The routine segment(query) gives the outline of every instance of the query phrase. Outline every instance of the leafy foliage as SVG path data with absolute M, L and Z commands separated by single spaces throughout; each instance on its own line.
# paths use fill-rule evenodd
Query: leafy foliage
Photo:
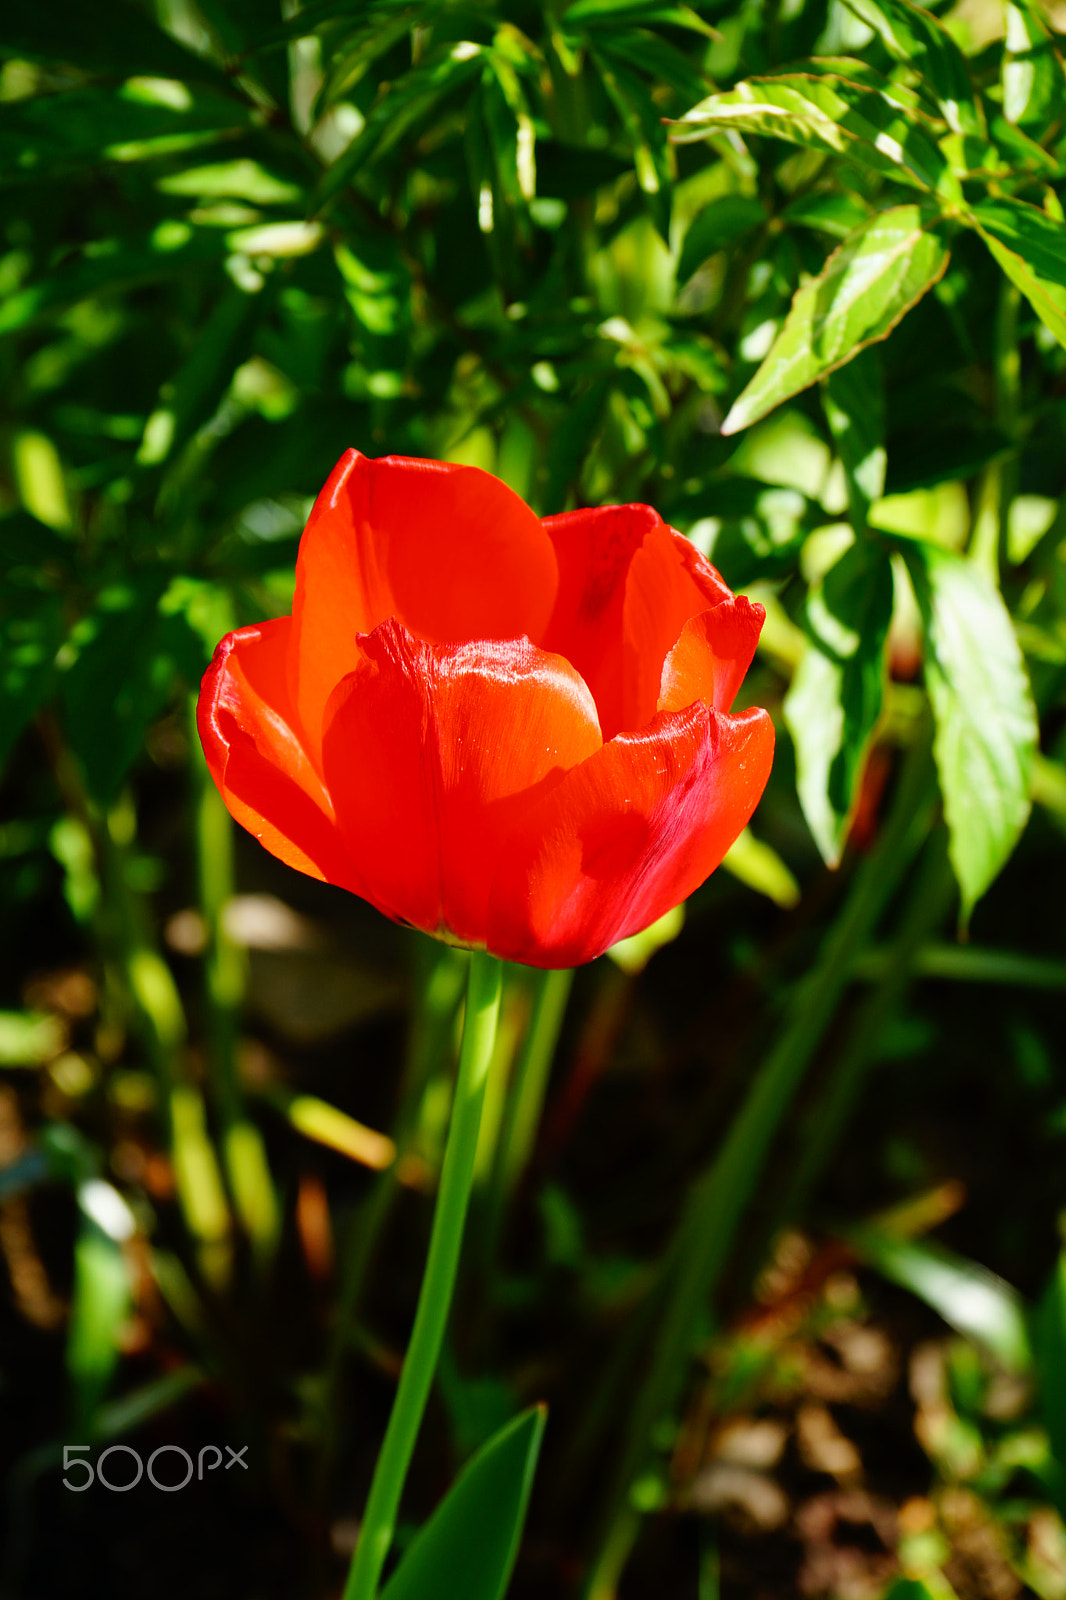
M 0 828 L 0 880 L 12 973 L 23 919 L 58 904 L 68 945 L 98 962 L 103 1000 L 89 1055 L 104 1075 L 151 1067 L 170 1174 L 152 1273 L 204 1370 L 243 1372 L 245 1357 L 209 1348 L 231 1238 L 242 1238 L 261 1274 L 279 1247 L 270 1159 L 235 1068 L 246 962 L 222 915 L 234 888 L 227 830 L 188 751 L 188 701 L 222 631 L 288 610 L 298 538 L 313 498 L 344 448 L 462 460 L 496 472 L 543 514 L 586 504 L 646 499 L 769 610 L 754 692 L 786 729 L 767 808 L 726 867 L 797 917 L 766 934 L 764 898 L 733 953 L 700 958 L 761 1004 L 711 1119 L 680 1139 L 675 1171 L 700 1194 L 754 1195 L 808 1063 L 828 1050 L 825 1120 L 767 1226 L 791 1222 L 853 1108 L 857 1080 L 950 900 L 915 867 L 942 811 L 965 920 L 981 934 L 1031 842 L 1066 818 L 1063 382 L 1066 377 L 1066 87 L 1059 35 L 1035 0 L 1009 0 L 977 36 L 970 13 L 891 0 L 669 4 L 659 0 L 310 0 L 302 7 L 235 0 L 55 0 L 6 18 L 0 41 L 0 749 L 12 818 Z M 586 1491 L 582 1453 L 626 1466 L 600 1472 L 571 1564 L 608 1578 L 632 1510 L 674 1492 L 659 1452 L 708 1300 L 737 1244 L 740 1203 L 719 1206 L 720 1236 L 683 1227 L 661 1263 L 597 1261 L 554 1178 L 539 1192 L 553 1274 L 588 1268 L 589 1346 L 624 1313 L 634 1317 L 608 1401 L 590 1401 L 568 1482 L 575 1504 Z M 541 1426 L 527 1417 L 478 1456 L 412 1545 L 386 1593 L 404 1593 L 456 1543 L 489 1562 L 486 1595 L 505 1585 Z M 134 1274 L 118 1243 L 89 1217 L 79 1225 L 68 1358 L 74 1414 L 103 1438 Z M 444 955 L 426 979 L 404 1115 L 424 1133 L 445 1096 L 455 973 Z M 592 1090 L 638 980 L 610 969 L 565 1093 L 548 1119 L 546 1172 Z M 199 906 L 183 935 L 206 963 L 202 996 L 159 950 L 156 917 L 189 909 L 160 888 L 184 856 L 197 863 Z M 469 1398 L 459 1353 L 441 1386 L 461 1458 L 518 1409 L 510 1389 Z M 1053 1457 L 1062 1458 L 1060 1282 L 1037 1318 L 1034 1356 Z M 67 1055 L 11 979 L 7 1071 L 55 1073 Z M 47 1094 L 42 1139 L 4 1171 L 11 1193 L 53 1179 L 77 1190 L 86 1174 L 53 1158 L 69 1126 Z M 540 1077 L 496 1117 L 529 1162 L 552 1053 L 535 1027 Z M 329 1441 L 343 1348 L 324 1378 L 283 1375 L 278 1392 L 309 1394 L 301 1426 Z M 866 1033 L 850 1022 L 848 987 L 885 916 L 892 930 Z M 726 1169 L 704 1164 L 728 1102 L 762 1051 L 775 1070 L 724 1144 Z M 966 1276 L 895 1250 L 895 1280 L 944 1309 Z M 619 1406 L 671 1292 L 672 1371 Z M 291 1108 L 323 1102 L 273 1087 L 262 1103 L 292 1137 L 330 1144 Z M 521 1174 L 498 1177 L 490 1132 L 480 1153 L 495 1239 Z M 981 957 L 1038 988 L 1060 981 L 1025 948 Z M 125 1080 L 82 1119 L 88 1147 L 138 1086 Z M 166 791 L 175 816 L 156 856 L 137 843 Z M 344 1112 L 348 1154 L 396 1147 Z M 666 1225 L 657 1199 L 635 1229 L 638 1256 Z M 944 1593 L 938 1572 L 899 1578 L 897 1594 Z M 369 1015 L 391 989 L 378 976 L 351 986 Z M 497 1306 L 485 1297 L 469 1347 L 480 1360 Z M 489 1507 L 497 1542 L 474 1552 L 469 1529 Z M 512 1041 L 535 1003 L 515 975 Z M 148 1387 L 129 1415 L 146 1416 L 173 1391 Z M 411 1167 L 416 1187 L 434 1167 L 430 1136 Z M 937 787 L 920 764 L 930 723 Z M 604 1417 L 626 1414 L 621 1453 Z M 356 1339 L 388 1366 L 374 1335 Z

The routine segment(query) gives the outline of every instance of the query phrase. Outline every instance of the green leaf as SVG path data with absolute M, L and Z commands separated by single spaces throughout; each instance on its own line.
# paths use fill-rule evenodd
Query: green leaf
M 380 1600 L 502 1600 L 516 1557 L 545 1422 L 545 1408 L 538 1407 L 528 1410 L 500 1431 L 469 1461 L 441 1504 L 415 1537 L 399 1567 L 385 1587 Z
M 411 131 L 418 122 L 439 108 L 441 101 L 480 76 L 484 68 L 484 52 L 481 46 L 464 41 L 448 47 L 389 86 L 373 107 L 362 129 L 324 174 L 315 196 L 314 209 L 318 210 L 359 173 L 368 168 Z
M 175 220 L 161 223 L 147 238 L 123 241 L 116 239 L 96 241 L 70 260 L 0 302 L 0 334 L 15 331 L 64 306 L 83 300 L 99 291 L 127 288 L 167 277 L 185 277 L 196 266 L 220 263 L 226 252 L 226 243 L 218 229 L 196 228 Z
M 561 20 L 565 27 L 606 28 L 631 25 L 638 22 L 659 22 L 700 33 L 709 38 L 718 38 L 717 32 L 690 7 L 665 5 L 659 0 L 575 0 L 563 14 Z
M 1034 1320 L 1034 1332 L 1040 1388 L 1040 1407 L 1054 1457 L 1059 1464 L 1066 1468 L 1066 1255 L 1061 1255 L 1057 1263 L 1047 1288 L 1037 1308 Z
M 167 577 L 160 573 L 142 574 L 103 590 L 91 612 L 74 628 L 67 646 L 75 659 L 67 664 L 61 692 L 67 736 L 82 765 L 91 794 L 103 806 L 112 803 L 128 769 L 140 751 L 148 724 L 161 712 L 170 697 L 177 674 L 192 688 L 208 663 L 204 644 L 184 616 L 160 606 Z
M 889 94 L 834 75 L 785 74 L 772 78 L 756 78 L 700 102 L 673 126 L 671 137 L 676 142 L 691 142 L 721 131 L 765 135 L 844 156 L 897 181 L 932 191 L 950 181 L 946 159 L 912 114 Z
M 48 6 L 20 6 L 4 17 L 4 55 L 35 61 L 66 62 L 110 78 L 138 73 L 176 79 L 192 78 L 214 82 L 229 88 L 228 78 L 215 64 L 190 50 L 151 21 L 144 9 L 125 0 L 109 0 L 105 13 L 81 4 L 79 0 L 49 0 Z
M 796 747 L 797 790 L 805 817 L 822 856 L 830 866 L 838 865 L 856 803 L 866 752 L 882 708 L 885 678 L 884 649 L 892 612 L 893 586 L 888 553 L 867 536 L 850 546 L 808 596 L 806 618 L 811 641 L 800 662 L 784 704 L 785 721 Z
M 56 170 L 98 165 L 103 161 L 127 162 L 218 139 L 248 124 L 248 112 L 232 99 L 198 89 L 194 95 L 181 83 L 166 82 L 162 89 L 140 88 L 135 80 L 117 93 L 102 88 L 78 89 L 0 105 L 0 172 L 5 182 L 38 180 Z
M 657 229 L 668 246 L 673 180 L 668 154 L 666 133 L 659 109 L 651 98 L 650 87 L 625 64 L 619 61 L 606 45 L 591 52 L 608 96 L 618 114 L 632 149 L 637 180 Z
M 1001 71 L 1003 113 L 1009 123 L 1032 127 L 1035 137 L 1044 138 L 1050 124 L 1061 118 L 1066 97 L 1066 84 L 1062 60 L 1054 46 L 1049 30 L 1032 0 L 1008 0 L 1005 5 L 1006 45 Z
M 119 1339 L 121 1327 L 127 1316 L 132 1298 L 129 1271 L 120 1245 L 89 1217 L 85 1217 L 75 1245 L 74 1284 L 65 1361 L 74 1386 L 77 1420 L 83 1425 L 89 1422 L 117 1367 L 120 1357 Z
M 1066 227 L 1036 207 L 1015 199 L 1005 197 L 981 202 L 973 208 L 972 219 L 989 249 L 1008 277 L 1026 297 L 1044 324 L 1051 330 L 1062 345 L 1066 347 Z
M 895 1578 L 884 1593 L 882 1600 L 957 1600 L 956 1592 L 939 1571 L 934 1570 L 924 1573 L 922 1577 L 900 1576 Z
M 16 583 L 8 575 L 5 579 L 4 603 L 0 609 L 0 769 L 6 761 L 16 741 L 47 695 L 54 677 L 54 661 L 66 634 L 66 620 L 60 596 L 50 592 Z
M 694 217 L 686 232 L 677 269 L 677 283 L 682 284 L 688 280 L 699 265 L 711 255 L 734 244 L 767 221 L 766 210 L 756 198 L 730 193 L 713 200 Z
M 949 259 L 947 248 L 929 225 L 929 220 L 916 205 L 905 205 L 882 212 L 858 229 L 830 256 L 821 274 L 798 289 L 785 323 L 765 359 L 723 422 L 722 433 L 730 434 L 752 424 L 782 402 L 848 361 L 868 344 L 886 337 L 904 315 L 942 276 Z
M 831 374 L 825 385 L 823 401 L 826 416 L 846 477 L 852 522 L 858 533 L 865 527 L 870 505 L 883 496 L 886 466 L 884 442 L 884 391 L 879 351 L 869 348 L 844 367 Z
M 1038 735 L 1037 717 L 1013 625 L 1001 595 L 981 569 L 950 551 L 922 542 L 901 539 L 897 542 L 907 564 L 925 620 L 928 646 L 924 671 L 936 722 L 934 750 L 951 840 L 951 859 L 961 891 L 963 921 L 1006 862 L 1025 825 L 1030 809 L 1030 776 Z
M 883 1229 L 867 1226 L 849 1230 L 845 1237 L 861 1258 L 889 1280 L 910 1291 L 934 1309 L 950 1327 L 983 1346 L 1009 1371 L 1023 1373 L 1032 1365 L 1024 1302 L 1013 1287 L 983 1266 L 929 1242 L 902 1238 Z
M 191 352 L 177 372 L 164 385 L 156 408 L 148 420 L 137 459 L 144 465 L 157 465 L 175 452 L 198 426 L 210 418 L 230 383 L 236 368 L 250 351 L 251 339 L 271 297 L 264 293 L 250 295 L 232 285 L 225 289 L 200 329 Z
M 844 0 L 849 9 L 879 35 L 891 55 L 913 66 L 936 99 L 949 125 L 954 132 L 979 134 L 984 131 L 982 113 L 974 95 L 973 86 L 964 56 L 946 28 L 929 12 L 904 0 Z

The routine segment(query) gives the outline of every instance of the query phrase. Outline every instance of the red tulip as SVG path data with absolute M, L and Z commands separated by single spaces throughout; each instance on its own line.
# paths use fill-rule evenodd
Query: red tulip
M 755 650 L 765 612 L 732 592 L 690 543 L 645 506 L 602 507 L 540 519 L 497 478 L 471 467 L 394 457 L 370 460 L 351 449 L 338 464 L 315 504 L 300 546 L 293 615 L 240 629 L 222 640 L 201 686 L 199 728 L 212 774 L 232 815 L 286 864 L 359 894 L 387 915 L 438 936 L 541 968 L 587 962 L 667 912 L 706 880 L 745 825 L 769 777 L 775 734 L 765 710 L 727 714 Z

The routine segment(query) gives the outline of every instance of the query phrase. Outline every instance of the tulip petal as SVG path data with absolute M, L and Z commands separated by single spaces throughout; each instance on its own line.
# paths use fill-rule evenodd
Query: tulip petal
M 474 639 L 541 638 L 555 598 L 557 574 L 554 550 L 538 519 L 518 496 L 493 475 L 472 467 L 395 456 L 372 460 L 351 449 L 340 461 L 313 507 L 300 547 L 293 612 L 294 634 L 290 660 L 294 695 L 313 753 L 317 754 L 327 699 L 344 674 L 356 669 L 361 658 L 358 638 L 394 615 L 411 633 L 434 644 Z
M 766 712 L 756 709 L 728 717 L 698 703 L 681 712 L 659 713 L 645 730 L 616 737 L 560 783 L 523 822 L 522 832 L 502 854 L 489 908 L 489 947 L 506 958 L 542 967 L 565 967 L 591 960 L 619 940 L 643 929 L 694 891 L 709 876 L 748 821 L 765 787 L 772 761 L 775 731 Z
M 644 727 L 656 713 L 664 661 L 690 618 L 733 597 L 731 590 L 690 541 L 675 530 L 660 522 L 649 534 L 635 555 L 628 574 L 624 615 L 624 640 L 628 728 Z
M 571 664 L 520 639 L 433 646 L 413 636 L 393 618 L 361 640 L 363 660 L 337 687 L 327 707 L 323 755 L 324 771 L 345 841 L 375 904 L 417 927 L 477 946 L 486 944 L 489 894 L 499 856 L 524 816 L 602 743 L 592 695 Z
M 753 657 L 765 617 L 764 606 L 750 603 L 745 596 L 728 600 L 688 620 L 663 666 L 658 706 L 659 711 L 681 710 L 698 700 L 722 712 L 729 712 Z
M 334 824 L 330 799 L 305 750 L 288 693 L 286 667 L 292 619 L 285 617 L 235 631 L 222 640 L 204 677 L 197 712 L 198 726 L 210 772 L 232 816 L 278 858 L 308 875 L 362 892 Z
M 666 526 L 652 508 L 640 504 L 592 508 L 546 518 L 543 524 L 553 543 L 559 566 L 559 593 L 544 638 L 544 648 L 561 653 L 577 667 L 594 694 L 605 739 L 645 726 L 655 714 L 664 659 L 690 617 L 729 598 L 731 593 L 715 571 L 683 536 Z

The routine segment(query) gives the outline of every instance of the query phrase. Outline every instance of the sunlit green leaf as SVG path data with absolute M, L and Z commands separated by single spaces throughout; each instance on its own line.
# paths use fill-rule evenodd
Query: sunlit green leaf
M 885 679 L 884 647 L 892 611 L 893 586 L 888 552 L 862 535 L 808 593 L 807 620 L 812 639 L 798 667 L 785 702 L 785 719 L 796 748 L 798 793 L 807 823 L 825 861 L 837 865 L 858 798 L 858 788 L 868 744 L 881 713 Z
M 925 671 L 936 723 L 935 753 L 951 840 L 951 860 L 961 889 L 964 920 L 1005 864 L 1028 818 L 1030 807 L 1030 773 L 1037 742 L 1037 720 L 1021 654 L 1008 611 L 998 591 L 978 567 L 954 553 L 926 543 L 899 540 L 926 622 L 928 647 Z
M 990 251 L 1011 280 L 1029 301 L 1044 324 L 1053 332 L 1060 343 L 1066 346 L 1066 226 L 1029 203 L 1007 197 L 982 201 L 973 208 L 973 218 Z
M 1052 121 L 1061 117 L 1066 99 L 1066 80 L 1061 59 L 1041 13 L 1031 0 L 1008 0 L 1004 7 L 1006 19 L 1006 46 L 1001 71 L 1004 116 L 1012 124 L 1028 125 L 1037 139 L 1043 137 Z
M 906 205 L 883 212 L 858 229 L 830 257 L 820 275 L 797 290 L 788 318 L 761 366 L 727 415 L 721 430 L 730 434 L 750 425 L 792 395 L 846 362 L 865 346 L 888 335 L 899 320 L 943 274 L 949 258 L 947 249 L 918 206 Z
M 1024 1305 L 1020 1295 L 1005 1281 L 982 1266 L 927 1241 L 902 1238 L 878 1228 L 866 1227 L 849 1231 L 848 1238 L 863 1259 L 891 1281 L 903 1286 L 931 1306 L 950 1326 L 984 1346 L 1010 1371 L 1025 1372 L 1032 1362 Z
M 704 138 L 713 132 L 731 130 L 743 134 L 761 134 L 848 157 L 872 169 L 919 188 L 936 189 L 944 179 L 947 161 L 916 119 L 908 115 L 887 94 L 832 75 L 818 77 L 784 74 L 778 77 L 752 79 L 727 92 L 710 96 L 696 106 L 672 129 L 672 138 L 682 143 Z
M 850 9 L 879 36 L 895 59 L 911 64 L 938 102 L 951 128 L 959 133 L 979 133 L 983 131 L 983 120 L 964 56 L 947 29 L 928 11 L 905 0 L 845 0 Z

